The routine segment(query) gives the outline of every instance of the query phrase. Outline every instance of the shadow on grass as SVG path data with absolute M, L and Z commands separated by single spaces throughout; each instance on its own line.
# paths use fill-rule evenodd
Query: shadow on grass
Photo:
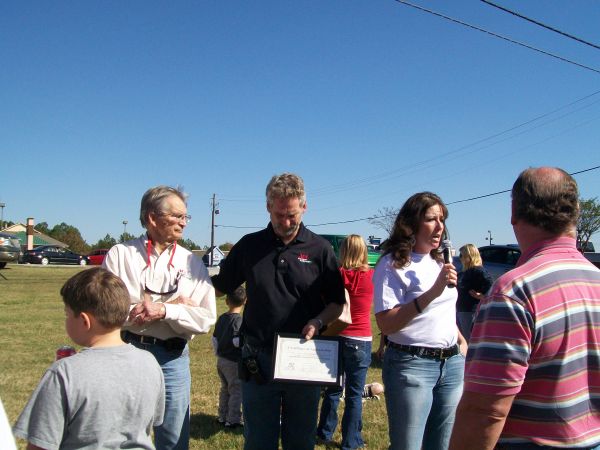
M 191 414 L 190 423 L 190 437 L 197 439 L 207 439 L 216 434 L 224 430 L 232 434 L 239 435 L 243 435 L 243 427 L 229 429 L 224 427 L 222 424 L 217 423 L 216 416 L 202 413 Z
M 371 362 L 370 367 L 372 368 L 381 369 L 382 367 L 383 360 L 378 358 L 376 355 L 376 353 L 372 353 L 371 358 Z

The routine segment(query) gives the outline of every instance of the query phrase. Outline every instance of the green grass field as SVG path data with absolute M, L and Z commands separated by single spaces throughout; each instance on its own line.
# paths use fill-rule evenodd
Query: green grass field
M 64 311 L 59 292 L 62 285 L 67 279 L 82 268 L 74 268 L 9 265 L 0 274 L 0 332 L 3 344 L 0 348 L 0 395 L 10 421 L 14 422 L 45 370 L 54 360 L 56 350 L 59 346 L 71 343 L 64 329 Z M 220 450 L 239 449 L 243 447 L 242 430 L 226 431 L 215 423 L 218 404 L 219 379 L 216 372 L 216 362 L 210 346 L 210 334 L 195 337 L 191 344 L 192 397 L 191 406 L 191 435 L 190 448 Z M 363 412 L 363 436 L 369 449 L 386 449 L 388 444 L 385 404 L 383 400 L 365 402 Z M 381 381 L 381 369 L 375 359 L 370 369 L 367 382 Z M 224 300 L 218 299 L 217 306 L 219 315 L 226 310 Z M 338 430 L 334 439 L 339 443 L 341 438 Z M 19 448 L 25 448 L 25 442 L 19 441 Z M 376 338 L 373 347 L 378 346 Z M 326 447 L 317 446 L 320 450 Z

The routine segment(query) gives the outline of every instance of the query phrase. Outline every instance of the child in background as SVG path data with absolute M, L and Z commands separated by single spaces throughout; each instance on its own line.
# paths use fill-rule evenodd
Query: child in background
M 60 291 L 65 305 L 65 327 L 68 335 L 78 345 L 87 347 L 75 355 L 56 361 L 45 373 L 13 428 L 15 436 L 28 440 L 30 448 L 54 449 L 59 448 L 96 449 L 130 448 L 154 449 L 150 434 L 153 426 L 162 424 L 164 412 L 164 382 L 161 370 L 153 355 L 121 341 L 120 328 L 129 314 L 130 298 L 127 288 L 119 278 L 106 270 L 99 267 L 81 271 L 67 281 Z
M 238 373 L 238 365 L 241 358 L 241 350 L 239 346 L 239 332 L 242 322 L 241 310 L 246 301 L 246 290 L 240 286 L 231 294 L 226 296 L 226 301 L 229 311 L 221 315 L 218 319 L 215 326 L 212 341 L 217 359 L 217 371 L 221 381 L 221 387 L 219 395 L 219 405 L 217 422 L 228 428 L 234 428 L 243 426 L 242 421 L 241 402 L 242 398 L 241 389 L 241 384 Z

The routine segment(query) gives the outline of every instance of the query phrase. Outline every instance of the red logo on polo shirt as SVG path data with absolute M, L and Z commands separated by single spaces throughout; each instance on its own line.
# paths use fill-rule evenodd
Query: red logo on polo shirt
M 298 260 L 302 263 L 311 263 L 311 261 L 309 259 L 309 258 L 308 254 L 302 253 L 300 253 L 298 257 Z

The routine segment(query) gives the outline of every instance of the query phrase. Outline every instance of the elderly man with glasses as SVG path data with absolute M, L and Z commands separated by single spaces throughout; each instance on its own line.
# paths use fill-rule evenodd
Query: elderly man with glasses
M 126 284 L 130 293 L 132 306 L 129 317 L 123 328 L 123 339 L 139 348 L 149 351 L 155 356 L 163 371 L 166 389 L 165 417 L 162 425 L 154 428 L 156 449 L 187 449 L 189 445 L 189 412 L 191 380 L 188 343 L 196 334 L 207 333 L 216 320 L 215 293 L 203 262 L 177 243 L 182 237 L 184 229 L 191 217 L 187 215 L 186 196 L 180 189 L 164 186 L 157 186 L 146 191 L 141 200 L 140 222 L 148 232 L 139 238 L 115 245 L 108 253 L 103 263 L 104 267 L 119 276 Z

